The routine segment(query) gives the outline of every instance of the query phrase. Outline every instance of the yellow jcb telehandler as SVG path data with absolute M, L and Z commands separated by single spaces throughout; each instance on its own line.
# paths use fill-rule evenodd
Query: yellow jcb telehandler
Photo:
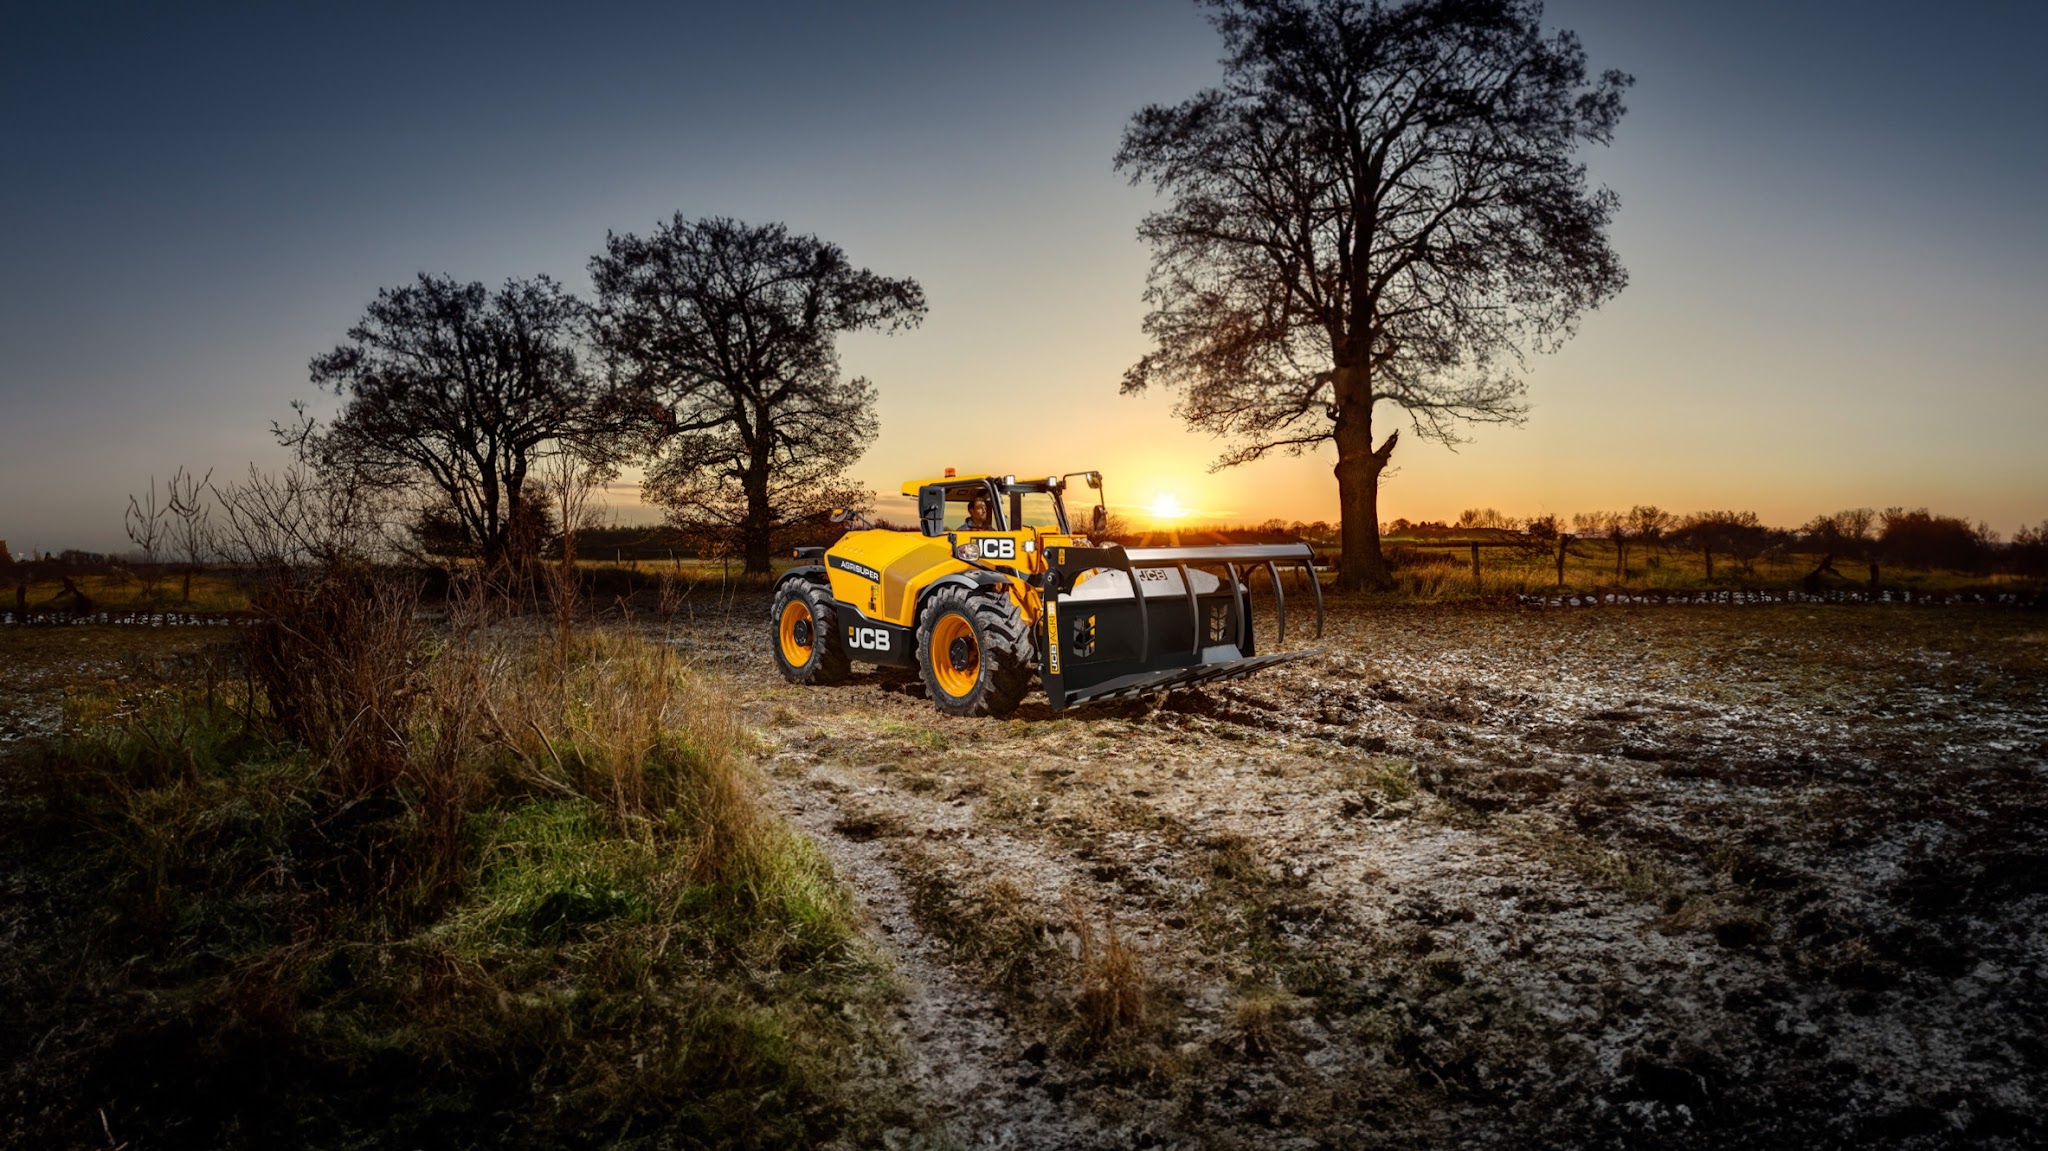
M 849 676 L 851 660 L 919 669 L 932 702 L 944 713 L 963 716 L 1006 715 L 1024 699 L 1036 674 L 1055 711 L 1088 701 L 1151 694 L 1182 686 L 1236 678 L 1313 652 L 1257 654 L 1254 649 L 1250 576 L 1262 567 L 1271 579 L 1279 643 L 1285 643 L 1286 609 L 1281 566 L 1302 567 L 1314 596 L 1317 635 L 1322 634 L 1323 604 L 1308 544 L 1133 549 L 1090 540 L 1107 530 L 1099 471 L 1032 479 L 992 475 L 957 476 L 948 468 L 944 477 L 905 483 L 902 494 L 917 497 L 920 530 L 853 529 L 828 548 L 797 548 L 796 558 L 811 561 L 780 576 L 770 617 L 776 661 L 787 680 L 807 684 L 833 684 Z M 1063 495 L 1077 478 L 1097 494 L 1086 530 L 1070 525 Z

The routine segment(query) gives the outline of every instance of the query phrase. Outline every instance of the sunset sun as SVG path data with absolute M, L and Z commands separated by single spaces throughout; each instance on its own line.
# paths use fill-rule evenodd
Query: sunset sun
M 1158 520 L 1171 520 L 1179 518 L 1187 514 L 1176 496 L 1170 493 L 1162 493 L 1155 498 L 1149 509 L 1151 516 Z

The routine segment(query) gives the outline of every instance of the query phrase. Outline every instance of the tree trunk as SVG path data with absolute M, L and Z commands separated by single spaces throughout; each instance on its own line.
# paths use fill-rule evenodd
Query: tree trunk
M 1556 561 L 1557 588 L 1561 590 L 1564 586 L 1565 578 L 1565 570 L 1570 536 L 1560 533 L 1557 546 Z
M 1377 502 L 1378 483 L 1399 436 L 1392 432 L 1377 451 L 1371 445 L 1371 399 L 1364 367 L 1338 367 L 1336 374 L 1337 417 L 1333 434 L 1339 457 L 1334 469 L 1339 489 L 1341 554 L 1336 584 L 1339 591 L 1382 590 L 1393 584 L 1380 549 Z
M 1391 587 L 1392 579 L 1381 552 L 1377 512 L 1378 479 L 1385 466 L 1373 453 L 1366 453 L 1362 462 L 1348 470 L 1341 459 L 1337 467 L 1341 518 L 1340 531 L 1341 551 L 1336 586 L 1339 591 L 1380 590 Z
M 1713 557 L 1711 549 L 1704 547 L 1702 549 L 1705 565 L 1705 580 L 1710 583 L 1714 580 L 1713 567 Z
M 773 509 L 769 506 L 768 471 L 764 458 L 745 478 L 747 510 L 742 530 L 743 539 L 744 573 L 765 575 L 771 572 L 771 532 L 773 521 Z

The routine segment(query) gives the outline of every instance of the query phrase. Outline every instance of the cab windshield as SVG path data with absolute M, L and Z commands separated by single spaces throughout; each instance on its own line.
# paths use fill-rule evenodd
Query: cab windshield
M 1026 491 L 1011 493 L 1012 517 L 1016 527 L 1038 529 L 1055 532 L 1063 532 L 1065 528 L 1058 499 L 1054 493 L 1046 491 Z

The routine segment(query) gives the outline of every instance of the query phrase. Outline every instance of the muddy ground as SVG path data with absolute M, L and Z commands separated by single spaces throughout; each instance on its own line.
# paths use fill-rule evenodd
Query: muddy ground
M 900 1026 L 935 1112 L 965 1146 L 2037 1146 L 2048 1106 L 2048 627 L 2034 611 L 1798 605 L 1583 608 L 1334 608 L 1320 655 L 1239 683 L 1058 717 L 1037 703 L 1005 722 L 938 715 L 909 674 L 868 672 L 836 689 L 784 685 L 768 657 L 765 601 L 675 622 L 677 641 L 737 680 L 766 739 L 765 768 L 776 802 L 819 839 L 864 900 L 909 989 Z M 1142 978 L 1143 1014 L 1104 1012 L 1103 996 Z M 1135 953 L 1136 974 L 1105 963 L 1110 931 Z
M 1860 605 L 1537 608 L 1333 608 L 1322 654 L 1235 684 L 1058 716 L 1036 702 L 1006 721 L 941 717 L 909 674 L 866 672 L 835 689 L 784 685 L 769 660 L 765 595 L 649 623 L 734 684 L 762 738 L 762 780 L 773 803 L 817 838 L 859 897 L 904 989 L 896 1029 L 909 1058 L 875 1060 L 873 1092 L 919 1092 L 932 1129 L 892 1133 L 896 1145 L 985 1147 L 1774 1146 L 2038 1146 L 2048 1109 L 2048 623 L 2036 611 Z M 53 732 L 66 681 L 109 675 L 209 637 L 81 628 L 13 631 L 0 668 L 0 745 Z

